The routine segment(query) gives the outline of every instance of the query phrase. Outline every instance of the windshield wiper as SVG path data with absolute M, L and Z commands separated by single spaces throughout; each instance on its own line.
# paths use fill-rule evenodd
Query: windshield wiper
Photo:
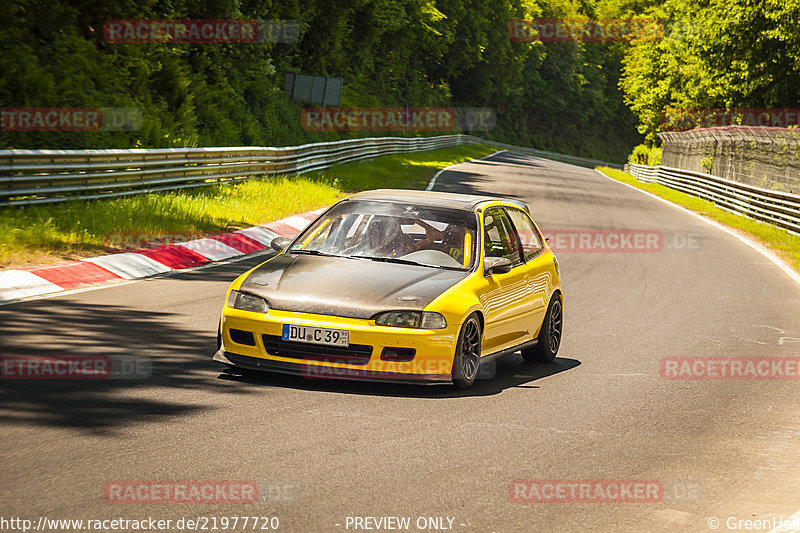
M 459 268 L 417 262 L 415 261 L 400 258 L 388 257 L 376 257 L 360 255 L 352 255 L 348 257 L 363 259 L 368 259 L 373 261 L 390 263 L 411 265 L 453 270 L 461 270 Z
M 366 259 L 379 262 L 385 262 L 403 264 L 413 265 L 420 266 L 433 266 L 431 265 L 426 265 L 414 261 L 401 259 L 397 258 L 387 257 L 378 257 L 362 255 L 351 255 L 352 258 Z
M 294 253 L 312 255 L 320 256 L 341 257 L 346 257 L 338 255 L 329 253 L 314 249 L 296 249 L 294 250 L 289 250 L 288 253 Z

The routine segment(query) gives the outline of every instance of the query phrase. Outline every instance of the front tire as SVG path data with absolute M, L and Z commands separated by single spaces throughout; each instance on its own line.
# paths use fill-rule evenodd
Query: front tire
M 453 367 L 453 382 L 456 387 L 462 390 L 469 389 L 474 383 L 477 376 L 480 363 L 482 333 L 480 323 L 476 315 L 474 314 L 468 317 L 462 326 L 454 358 Z
M 536 345 L 530 348 L 521 350 L 522 355 L 525 360 L 529 362 L 553 362 L 561 344 L 561 339 L 563 323 L 563 305 L 560 293 L 556 292 L 552 298 L 542 324 Z

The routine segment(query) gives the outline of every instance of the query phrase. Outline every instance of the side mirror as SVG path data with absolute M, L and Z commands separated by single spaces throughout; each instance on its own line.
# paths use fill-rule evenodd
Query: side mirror
M 277 237 L 271 241 L 270 245 L 272 249 L 278 252 L 282 252 L 288 245 L 292 241 L 285 237 Z
M 497 273 L 506 273 L 510 271 L 513 265 L 509 259 L 502 257 L 488 257 L 484 259 L 483 266 L 485 275 Z

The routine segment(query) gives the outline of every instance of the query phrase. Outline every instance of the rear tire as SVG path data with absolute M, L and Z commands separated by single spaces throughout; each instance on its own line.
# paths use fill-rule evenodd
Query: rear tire
M 543 321 L 537 341 L 535 346 L 521 350 L 522 355 L 525 360 L 529 362 L 551 362 L 555 359 L 561 343 L 561 338 L 563 322 L 563 305 L 560 293 L 556 292 L 551 299 L 548 309 Z
M 453 382 L 456 387 L 462 390 L 469 389 L 474 383 L 477 376 L 480 363 L 482 333 L 480 323 L 476 315 L 472 314 L 466 320 L 462 326 L 454 357 L 453 368 Z

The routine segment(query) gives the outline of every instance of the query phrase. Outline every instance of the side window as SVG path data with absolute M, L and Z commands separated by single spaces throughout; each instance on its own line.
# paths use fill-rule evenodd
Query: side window
M 333 219 L 325 219 L 301 245 L 295 245 L 295 248 L 314 249 L 319 249 L 324 247 L 331 234 L 333 228 L 337 227 L 341 220 L 340 216 Z
M 486 257 L 504 257 L 510 260 L 514 266 L 522 263 L 518 238 L 514 229 L 506 213 L 500 208 L 490 208 L 485 211 L 484 216 L 484 248 Z
M 525 261 L 529 261 L 540 253 L 544 247 L 539 234 L 529 216 L 521 210 L 513 209 L 507 209 L 507 212 L 515 227 L 519 236 L 525 259 Z

